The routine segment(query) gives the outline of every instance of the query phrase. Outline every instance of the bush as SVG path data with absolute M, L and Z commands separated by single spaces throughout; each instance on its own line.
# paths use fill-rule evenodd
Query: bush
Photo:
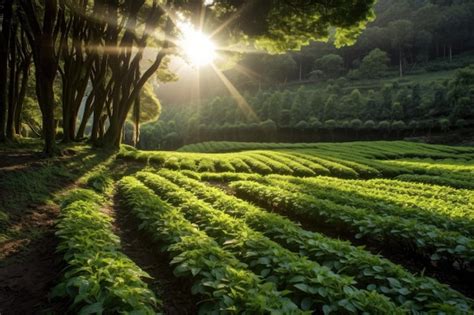
M 361 78 L 361 74 L 359 70 L 350 70 L 347 75 L 347 79 L 352 80 L 359 80 Z
M 391 126 L 393 128 L 391 129 L 398 130 L 402 130 L 406 129 L 406 124 L 402 121 L 394 121 Z
M 411 120 L 408 125 L 408 128 L 412 130 L 414 130 L 418 129 L 419 125 L 417 121 L 413 120 Z
M 310 125 L 311 129 L 316 130 L 317 130 L 321 129 L 323 125 L 320 120 L 316 118 L 312 118 L 310 121 Z
M 350 128 L 350 124 L 349 121 L 345 120 L 343 121 L 341 121 L 337 122 L 337 128 L 345 129 L 349 129 Z
M 268 120 L 261 122 L 260 125 L 261 130 L 266 133 L 272 133 L 276 132 L 277 128 L 277 126 L 275 122 L 273 120 L 269 119 Z
M 368 55 L 364 57 L 360 66 L 360 73 L 364 75 L 364 77 L 371 78 L 378 78 L 383 76 L 388 69 L 389 59 L 387 53 L 377 48 L 372 50 Z
M 87 183 L 87 185 L 96 191 L 100 193 L 104 193 L 112 186 L 113 182 L 109 175 L 102 173 L 99 174 L 95 174 L 88 178 Z
M 335 128 L 337 124 L 338 123 L 334 120 L 333 119 L 329 120 L 326 120 L 324 123 L 324 127 L 327 129 L 331 130 Z
M 295 126 L 296 129 L 301 130 L 307 130 L 311 127 L 310 126 L 307 122 L 303 120 L 303 121 L 298 122 Z
M 385 131 L 390 130 L 390 122 L 383 120 L 385 121 L 380 121 L 377 127 L 377 129 Z
M 372 120 L 369 120 L 365 121 L 363 127 L 365 128 L 363 129 L 368 129 L 370 130 L 375 128 L 375 122 Z
M 363 123 L 362 122 L 360 119 L 354 119 L 350 121 L 350 127 L 354 129 L 359 129 L 361 128 Z
M 442 131 L 446 131 L 448 130 L 450 126 L 450 122 L 449 120 L 445 118 L 442 118 L 438 120 L 438 125 L 439 123 L 440 128 Z
M 67 194 L 67 195 L 60 198 L 61 203 L 60 203 L 62 208 L 64 208 L 73 203 L 77 201 L 86 200 L 93 202 L 97 204 L 101 204 L 104 200 L 103 201 L 103 197 L 89 189 L 75 189 Z

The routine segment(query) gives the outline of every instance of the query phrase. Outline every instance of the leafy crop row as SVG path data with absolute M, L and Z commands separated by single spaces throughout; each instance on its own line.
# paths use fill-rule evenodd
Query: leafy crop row
M 373 180 L 357 181 L 353 181 L 358 187 L 362 187 L 386 191 L 388 193 L 400 193 L 416 197 L 435 198 L 455 203 L 456 205 L 461 204 L 466 205 L 474 203 L 474 196 L 471 191 L 452 188 L 450 187 L 426 184 L 422 183 L 409 182 L 387 179 L 371 179 Z
M 231 182 L 231 187 L 237 191 L 238 195 L 250 200 L 256 201 L 270 209 L 276 209 L 289 213 L 293 212 L 301 216 L 310 218 L 317 222 L 329 224 L 334 228 L 338 227 L 352 233 L 355 237 L 409 248 L 428 257 L 433 261 L 444 260 L 455 263 L 461 267 L 469 267 L 474 260 L 474 240 L 455 232 L 440 230 L 433 226 L 421 224 L 417 221 L 389 215 L 376 215 L 364 209 L 338 204 L 330 200 L 317 198 L 298 192 L 291 192 L 282 188 L 272 187 L 264 184 L 248 181 Z
M 441 145 L 430 145 L 426 144 L 401 141 L 380 141 L 340 143 L 269 143 L 212 141 L 210 142 L 204 142 L 185 146 L 177 150 L 183 152 L 209 153 L 232 152 L 251 150 L 270 150 L 293 149 L 303 149 L 312 148 L 323 149 L 334 148 L 346 151 L 368 153 L 372 153 L 372 157 L 400 158 L 405 157 L 430 157 L 439 158 L 446 157 L 453 154 L 461 154 L 470 156 L 474 153 L 474 149 L 467 147 L 453 147 Z
M 349 167 L 330 160 L 303 154 L 297 155 L 283 152 L 263 151 L 221 154 L 208 154 L 176 153 L 172 155 L 164 152 L 144 152 L 135 150 L 124 145 L 118 156 L 123 159 L 134 160 L 152 164 L 159 167 L 176 170 L 189 170 L 201 172 L 241 172 L 263 174 L 270 174 L 272 173 L 302 176 L 313 176 L 317 174 L 324 175 L 332 175 L 352 178 L 357 178 L 359 174 Z M 368 167 L 351 162 L 343 162 L 361 169 L 366 170 Z
M 352 206 L 360 209 L 364 209 L 370 213 L 399 216 L 406 218 L 415 219 L 421 223 L 434 225 L 439 228 L 458 232 L 462 234 L 474 235 L 474 215 L 472 211 L 474 204 L 470 203 L 466 204 L 450 202 L 434 197 L 427 198 L 422 196 L 415 196 L 404 193 L 393 191 L 389 192 L 381 187 L 364 187 L 364 181 L 345 180 L 327 177 L 305 178 L 299 178 L 287 176 L 276 175 L 272 175 L 268 178 L 273 183 L 285 189 L 304 193 L 319 199 L 327 199 L 339 204 Z M 392 181 L 393 186 L 397 186 L 397 181 Z
M 64 259 L 67 264 L 63 279 L 53 290 L 53 296 L 68 297 L 72 300 L 71 310 L 79 314 L 106 313 L 113 313 L 124 314 L 128 313 L 147 314 L 155 314 L 160 302 L 148 288 L 141 278 L 150 277 L 125 255 L 120 250 L 120 243 L 118 238 L 112 231 L 111 218 L 100 212 L 99 205 L 102 198 L 90 190 L 75 190 L 67 196 L 63 203 L 56 234 L 59 239 L 58 251 L 64 254 Z
M 416 277 L 401 267 L 396 265 L 389 261 L 360 248 L 354 247 L 346 242 L 326 237 L 320 234 L 307 231 L 291 221 L 277 214 L 267 212 L 240 199 L 228 195 L 222 191 L 173 171 L 161 170 L 159 174 L 191 192 L 217 209 L 244 220 L 246 224 L 287 248 L 310 258 L 328 267 L 335 272 L 353 276 L 357 282 L 357 286 L 375 290 L 391 298 L 396 303 L 413 312 L 426 312 L 443 310 L 447 313 L 456 313 L 469 312 L 471 301 L 460 294 L 439 283 L 434 279 L 420 276 Z
M 436 185 L 443 185 L 463 189 L 474 189 L 474 184 L 471 179 L 469 180 L 466 178 L 457 178 L 452 175 L 419 175 L 403 174 L 396 177 L 396 179 L 409 182 L 418 182 Z
M 193 293 L 202 295 L 206 299 L 200 305 L 200 312 L 207 313 L 223 313 L 255 314 L 277 312 L 288 314 L 294 314 L 301 313 L 294 304 L 280 292 L 276 290 L 274 285 L 269 282 L 264 283 L 254 274 L 246 270 L 245 266 L 233 256 L 218 246 L 215 241 L 184 218 L 182 213 L 162 200 L 135 178 L 131 177 L 124 177 L 119 183 L 120 193 L 130 211 L 141 223 L 140 227 L 155 240 L 166 245 L 166 249 L 173 259 L 172 264 L 176 265 L 174 272 L 177 277 L 194 277 Z
M 367 312 L 371 314 L 384 314 L 388 312 L 392 314 L 403 313 L 402 309 L 397 309 L 387 298 L 373 291 L 359 290 L 352 286 L 353 280 L 348 277 L 338 275 L 332 272 L 327 268 L 285 249 L 262 234 L 251 229 L 242 221 L 211 207 L 190 193 L 162 177 L 151 173 L 139 172 L 136 176 L 158 194 L 172 203 L 188 218 L 216 240 L 228 251 L 247 264 L 251 270 L 259 274 L 265 279 L 276 283 L 278 287 L 289 291 L 289 296 L 306 310 L 321 310 L 325 313 L 333 312 L 340 313 L 352 313 Z

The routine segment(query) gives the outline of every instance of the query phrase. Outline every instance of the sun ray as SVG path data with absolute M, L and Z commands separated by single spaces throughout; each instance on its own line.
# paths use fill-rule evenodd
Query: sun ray
M 244 114 L 249 118 L 254 121 L 259 121 L 259 118 L 245 99 L 240 93 L 237 89 L 223 73 L 212 62 L 211 65 L 212 68 L 228 90 L 233 98 L 236 100 L 237 104 Z
M 224 52 L 229 52 L 247 54 L 268 54 L 267 52 L 257 49 L 253 47 L 245 47 L 234 45 L 232 46 L 220 46 L 219 45 L 218 50 Z
M 260 74 L 244 66 L 237 64 L 232 69 L 252 79 L 259 79 L 259 80 L 263 78 Z
M 250 1 L 245 4 L 231 16 L 219 26 L 210 34 L 210 38 L 212 38 L 219 34 L 222 31 L 229 25 L 235 21 L 239 16 L 242 12 L 252 5 L 253 5 L 253 1 Z

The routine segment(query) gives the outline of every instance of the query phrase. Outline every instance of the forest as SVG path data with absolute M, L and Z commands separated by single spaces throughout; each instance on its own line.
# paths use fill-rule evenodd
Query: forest
M 338 140 L 399 139 L 414 135 L 429 135 L 433 131 L 462 130 L 472 126 L 473 110 L 472 88 L 474 75 L 471 65 L 474 59 L 474 5 L 468 1 L 397 1 L 381 0 L 375 6 L 376 19 L 368 25 L 354 45 L 337 48 L 334 42 L 314 42 L 300 51 L 279 55 L 247 54 L 237 66 L 227 71 L 229 78 L 242 93 L 255 116 L 239 109 L 238 100 L 222 91 L 223 87 L 210 78 L 202 84 L 202 100 L 190 100 L 179 89 L 190 89 L 184 84 L 175 86 L 169 92 L 163 87 L 162 119 L 145 124 L 142 129 L 141 147 L 147 149 L 165 148 L 172 149 L 182 144 L 213 140 L 258 141 L 251 135 L 264 134 L 266 141 L 329 141 Z M 176 100 L 174 94 L 184 95 Z
M 265 0 L 0 0 L 0 315 L 37 314 L 311 314 L 469 315 L 474 313 L 474 62 L 474 3 L 469 0 Z

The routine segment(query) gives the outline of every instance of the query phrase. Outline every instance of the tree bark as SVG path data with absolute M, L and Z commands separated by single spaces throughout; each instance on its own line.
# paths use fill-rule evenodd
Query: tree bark
M 10 71 L 8 95 L 8 111 L 6 129 L 6 138 L 11 141 L 15 140 L 14 120 L 16 115 L 16 108 L 18 97 L 17 93 L 18 89 L 18 80 L 17 57 L 16 36 L 17 26 L 14 22 L 11 28 L 10 41 L 10 54 L 9 71 Z
M 140 110 L 141 112 L 140 103 L 140 98 L 138 95 L 134 103 L 133 114 L 134 124 L 133 143 L 133 147 L 137 147 L 139 141 L 140 135 Z
M 2 29 L 0 33 L 0 143 L 6 140 L 5 128 L 7 107 L 7 76 L 8 60 L 10 41 L 11 25 L 12 11 L 12 7 L 13 1 L 5 0 L 7 1 L 2 1 L 3 7 L 3 14 Z
M 55 45 L 57 36 L 55 27 L 56 23 L 60 23 L 61 10 L 58 15 L 58 5 L 57 0 L 45 0 L 44 3 L 43 25 L 40 25 L 34 8 L 30 2 L 26 0 L 22 0 L 21 3 L 25 11 L 26 25 L 26 29 L 32 30 L 27 35 L 33 54 L 33 59 L 35 64 L 36 90 L 39 105 L 42 115 L 42 125 L 44 141 L 45 141 L 43 152 L 46 156 L 55 156 L 59 151 L 56 146 L 55 138 L 56 132 L 56 128 L 54 116 L 54 108 L 55 110 L 53 83 L 57 73 L 58 67 L 58 56 L 55 50 Z M 61 38 L 65 38 L 66 34 L 63 33 Z
M 26 90 L 28 85 L 29 71 L 31 63 L 31 55 L 26 49 L 26 43 L 24 38 L 22 35 L 22 45 L 24 45 L 23 49 L 23 59 L 20 65 L 20 68 L 22 72 L 20 89 L 18 95 L 17 105 L 17 109 L 15 113 L 15 130 L 16 134 L 21 134 L 21 113 L 23 108 L 23 104 L 26 94 Z
M 84 109 L 83 116 L 76 135 L 76 141 L 81 141 L 84 137 L 85 129 L 88 121 L 92 114 L 93 110 L 93 105 L 92 107 L 94 96 L 91 91 L 91 93 L 87 98 Z

